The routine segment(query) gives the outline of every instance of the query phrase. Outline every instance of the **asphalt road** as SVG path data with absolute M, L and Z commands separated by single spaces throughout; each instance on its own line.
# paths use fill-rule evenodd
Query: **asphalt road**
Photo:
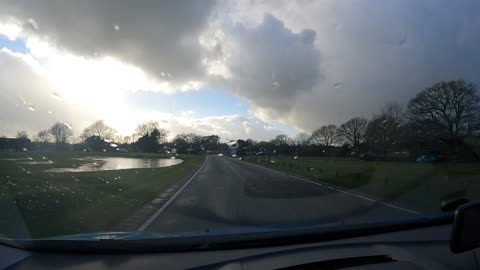
M 359 223 L 384 218 L 416 215 L 415 213 L 351 193 L 337 190 L 325 185 L 320 185 L 229 157 L 209 156 L 204 165 L 185 187 L 176 197 L 169 201 L 167 206 L 157 212 L 157 216 L 144 225 L 145 230 L 166 233 L 222 229 L 241 226 L 255 227 L 262 226 L 299 224 L 303 225 L 333 223 Z

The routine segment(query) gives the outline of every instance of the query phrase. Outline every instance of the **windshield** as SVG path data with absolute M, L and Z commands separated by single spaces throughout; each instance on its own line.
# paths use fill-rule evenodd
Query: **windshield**
M 135 1 L 76 1 L 0 0 L 0 238 L 27 239 L 119 232 L 148 236 L 159 234 L 163 235 L 273 230 L 311 226 L 339 226 L 408 219 L 439 213 L 442 202 L 457 199 L 477 199 L 480 195 L 480 102 L 479 83 L 480 1 L 375 1 Z

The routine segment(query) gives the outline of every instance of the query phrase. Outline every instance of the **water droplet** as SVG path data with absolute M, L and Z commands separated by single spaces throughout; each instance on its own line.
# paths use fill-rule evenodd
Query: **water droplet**
M 48 114 L 50 114 L 51 116 L 52 112 L 53 111 L 48 110 Z
M 404 47 L 406 45 L 407 41 L 407 37 L 406 36 L 404 37 L 400 40 L 398 44 L 399 44 L 400 47 Z
M 84 152 L 88 151 L 86 150 L 88 149 L 83 149 Z
M 59 94 L 55 92 L 51 92 L 50 95 L 51 97 L 55 99 L 60 100 L 61 98 Z
M 114 30 L 117 31 L 121 30 L 120 29 L 119 25 L 114 24 L 116 25 L 114 25 Z
M 32 29 L 36 31 L 39 30 L 39 27 L 37 23 L 33 18 L 29 18 L 27 21 L 28 23 L 32 28 Z
M 341 88 L 343 85 L 341 82 L 337 82 L 333 84 L 333 87 L 337 89 Z
M 22 148 L 23 151 L 27 151 L 29 149 L 25 148 Z
M 32 111 L 36 111 L 36 107 L 33 105 L 31 103 L 28 107 L 29 110 Z
M 164 77 L 167 75 L 163 72 L 161 72 L 161 76 Z
M 104 149 L 103 148 L 103 152 L 106 152 L 108 150 Z
M 118 191 L 123 191 L 123 189 L 119 188 Z
M 389 120 L 385 119 L 381 122 L 384 124 L 386 124 L 388 121 Z
M 29 157 L 26 158 L 29 160 L 33 160 L 33 158 Z
M 66 126 L 70 129 L 74 128 L 71 126 L 73 125 L 68 124 L 70 123 L 64 122 L 65 127 Z
M 118 145 L 114 143 L 111 143 L 110 146 L 113 147 L 117 147 Z

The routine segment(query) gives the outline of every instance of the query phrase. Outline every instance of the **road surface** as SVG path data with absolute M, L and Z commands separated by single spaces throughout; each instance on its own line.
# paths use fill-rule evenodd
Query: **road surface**
M 256 227 L 261 226 L 299 224 L 308 225 L 342 222 L 347 223 L 364 222 L 387 217 L 412 216 L 414 212 L 376 201 L 367 197 L 335 189 L 331 187 L 307 181 L 266 168 L 228 157 L 208 156 L 203 166 L 177 194 L 147 222 L 143 226 L 142 230 L 168 233 L 222 229 L 241 226 Z

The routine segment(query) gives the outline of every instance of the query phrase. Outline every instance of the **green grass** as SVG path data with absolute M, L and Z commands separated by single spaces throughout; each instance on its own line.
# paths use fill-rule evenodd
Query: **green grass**
M 128 217 L 163 190 L 171 185 L 197 166 L 204 156 L 186 155 L 179 156 L 185 161 L 178 165 L 164 168 L 120 170 L 116 171 L 80 172 L 70 173 L 50 173 L 44 171 L 50 168 L 74 168 L 87 161 L 72 159 L 90 156 L 117 156 L 135 158 L 168 158 L 161 154 L 125 153 L 86 153 L 80 152 L 70 153 L 42 153 L 21 152 L 17 153 L 0 153 L 0 211 L 2 216 L 0 223 L 0 234 L 13 237 L 21 231 L 22 223 L 26 223 L 26 230 L 34 237 L 105 231 L 109 231 L 124 219 Z M 29 157 L 36 161 L 44 161 L 43 157 L 54 162 L 53 164 L 33 165 L 22 164 L 18 161 L 11 161 L 1 160 L 7 158 L 25 158 Z
M 251 157 L 243 157 L 245 161 L 269 167 L 274 169 L 300 175 L 315 180 L 329 183 L 344 188 L 372 195 L 382 199 L 396 202 L 406 207 L 426 212 L 438 211 L 442 200 L 463 196 L 474 198 L 480 197 L 480 163 L 445 163 L 423 164 L 412 162 L 370 162 L 352 159 L 332 158 L 302 158 L 294 159 L 290 157 Z

